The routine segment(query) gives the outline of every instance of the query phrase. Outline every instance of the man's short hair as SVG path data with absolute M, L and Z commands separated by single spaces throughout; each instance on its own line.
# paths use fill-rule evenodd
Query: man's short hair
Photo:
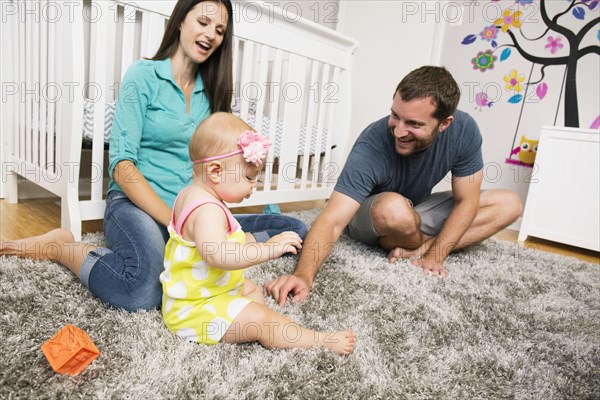
M 431 97 L 435 103 L 436 108 L 433 117 L 440 121 L 442 121 L 454 113 L 458 105 L 460 98 L 460 89 L 457 83 L 447 69 L 443 67 L 431 66 L 424 66 L 412 71 L 404 77 L 397 87 L 395 93 L 399 93 L 403 101 L 409 101 L 415 99 L 421 99 Z

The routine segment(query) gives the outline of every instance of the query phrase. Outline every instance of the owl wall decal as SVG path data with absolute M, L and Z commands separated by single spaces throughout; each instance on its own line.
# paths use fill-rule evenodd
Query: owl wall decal
M 538 140 L 528 139 L 523 135 L 521 138 L 520 146 L 516 148 L 511 152 L 511 156 L 515 154 L 518 154 L 521 163 L 529 165 L 533 165 L 536 157 L 538 146 Z

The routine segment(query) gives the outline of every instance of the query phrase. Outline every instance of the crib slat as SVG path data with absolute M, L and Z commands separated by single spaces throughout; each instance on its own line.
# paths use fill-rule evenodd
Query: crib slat
M 325 124 L 327 131 L 325 153 L 325 155 L 322 160 L 322 184 L 325 186 L 334 186 L 337 178 L 343 166 L 336 162 L 333 162 L 331 155 L 332 151 L 332 143 L 335 130 L 337 128 L 335 118 L 339 100 L 337 97 L 338 86 L 330 88 L 326 86 L 325 87 L 326 92 L 323 100 L 327 105 L 327 119 Z M 333 77 L 329 84 L 333 84 L 333 82 L 339 82 L 340 76 L 340 69 L 337 67 L 333 67 Z M 319 142 L 319 149 L 321 146 Z M 334 90 L 334 92 L 329 90 Z
M 260 133 L 263 134 L 262 130 L 265 111 L 266 93 L 266 83 L 268 78 L 269 56 L 269 48 L 265 45 L 260 45 L 260 53 L 257 65 L 258 71 L 258 78 L 257 83 L 259 92 L 255 107 L 256 110 L 254 120 L 254 129 Z M 270 184 L 267 186 L 264 185 L 256 190 L 267 191 L 271 189 Z M 268 171 L 272 170 L 272 164 L 266 164 L 264 167 L 264 171 Z M 267 174 L 263 172 L 263 176 Z
M 318 72 L 318 62 L 313 59 L 309 80 L 308 103 L 308 110 L 306 124 L 306 130 L 305 141 L 301 159 L 302 159 L 300 183 L 300 187 L 303 188 L 307 187 L 307 181 L 309 162 L 311 158 L 310 152 L 310 148 L 312 137 L 312 127 L 314 126 L 316 110 L 315 109 L 318 104 L 319 95 L 318 90 L 319 85 Z M 313 87 L 317 88 L 313 91 Z
M 321 146 L 322 134 L 323 128 L 326 122 L 327 114 L 327 107 L 322 106 L 325 100 L 323 97 L 323 82 L 328 82 L 330 66 L 329 64 L 324 64 L 322 71 L 322 78 L 319 85 L 318 90 L 320 94 L 319 98 L 320 110 L 317 127 L 316 145 L 311 167 L 313 184 L 319 183 L 319 178 L 321 174 L 322 164 L 321 166 L 320 154 L 322 150 Z
M 151 19 L 153 15 L 143 12 L 142 11 L 141 22 L 142 20 L 141 31 L 140 57 L 148 57 L 148 53 L 150 52 L 150 43 L 152 40 L 151 36 L 153 31 L 151 28 L 152 23 Z
M 36 12 L 32 21 L 31 38 L 32 44 L 31 89 L 31 110 L 32 120 L 31 143 L 31 162 L 34 164 L 39 164 L 39 148 L 40 134 L 39 130 L 40 122 L 39 107 L 40 97 L 40 69 L 39 64 L 44 61 L 40 59 L 40 22 L 42 19 L 39 11 L 42 1 L 36 0 L 33 4 Z
M 48 53 L 48 18 L 40 18 L 40 31 L 39 40 L 40 46 L 39 80 L 40 84 L 39 97 L 39 122 L 38 126 L 39 132 L 39 152 L 40 156 L 39 161 L 41 168 L 47 168 L 47 134 L 46 129 L 47 111 L 46 100 L 47 98 L 44 93 L 47 83 Z
M 280 164 L 281 164 L 277 187 L 280 190 L 293 189 L 298 179 L 296 179 L 299 130 L 302 123 L 301 119 L 303 114 L 303 104 L 301 97 L 306 86 L 306 82 L 307 58 L 290 53 L 287 71 L 287 78 L 283 90 L 283 98 L 285 102 L 285 114 L 283 118 L 282 131 Z
M 263 176 L 264 185 L 264 191 L 270 191 L 272 182 L 275 176 L 278 175 L 281 168 L 281 162 L 276 168 L 274 165 L 274 158 L 275 148 L 280 144 L 276 142 L 276 123 L 279 112 L 280 95 L 281 89 L 280 85 L 269 85 L 267 89 L 268 94 L 273 94 L 273 98 L 269 99 L 271 103 L 271 110 L 270 114 L 271 118 L 271 123 L 267 132 L 263 132 L 269 139 L 273 146 L 267 157 L 266 166 Z M 275 83 L 281 82 L 282 76 L 283 52 L 278 49 L 275 52 L 273 70 L 271 78 L 269 81 Z
M 114 3 L 109 8 L 107 17 L 111 23 L 106 24 L 106 40 L 112 50 L 107 52 L 106 64 L 108 68 L 106 72 L 106 81 L 112 83 L 107 89 L 108 92 L 106 96 L 107 100 L 113 101 L 117 98 L 120 84 L 120 75 L 121 77 L 120 63 L 117 63 L 117 53 L 118 46 L 116 46 L 117 24 L 113 21 L 118 21 L 119 9 Z
M 160 44 L 164 32 L 165 22 L 164 18 L 154 13 L 143 12 L 142 16 L 141 37 L 141 41 L 140 56 L 142 57 L 151 58 L 156 52 Z
M 58 174 L 61 174 L 63 166 L 61 161 L 64 160 L 63 155 L 63 149 L 61 145 L 63 140 L 63 110 L 64 106 L 62 101 L 57 101 L 55 104 L 55 152 L 56 162 L 54 171 Z M 55 66 L 55 82 L 66 82 L 63 78 L 63 68 L 61 68 L 61 62 L 66 52 L 64 48 L 60 44 L 64 38 L 64 24 L 60 23 L 56 24 L 54 48 L 53 51 L 56 61 Z M 65 91 L 65 87 L 62 84 L 60 87 L 61 91 Z
M 96 87 L 101 88 L 99 93 L 95 93 L 91 99 L 94 103 L 93 133 L 92 140 L 92 156 L 90 169 L 91 191 L 91 201 L 103 200 L 103 193 L 102 167 L 104 164 L 104 133 L 105 129 L 106 97 L 107 80 L 106 79 L 108 66 L 106 63 L 108 50 L 107 41 L 98 38 L 104 38 L 108 35 L 109 13 L 109 6 L 107 2 L 103 1 L 96 2 L 103 17 L 97 22 L 92 25 L 92 44 L 90 51 L 90 63 L 96 66 L 94 73 L 89 79 Z
M 18 115 L 18 131 L 16 137 L 15 149 L 18 150 L 17 155 L 19 159 L 23 159 L 25 154 L 25 146 L 24 142 L 25 134 L 25 119 L 26 121 L 24 95 L 25 85 L 25 73 L 23 66 L 25 63 L 25 55 L 26 51 L 25 44 L 25 25 L 21 22 L 24 17 L 24 1 L 20 1 L 18 4 L 18 15 L 16 43 L 15 45 L 18 62 L 15 68 L 15 72 L 16 80 L 19 85 L 19 98 L 17 103 Z
M 239 75 L 240 65 L 242 61 L 239 56 L 240 50 L 240 39 L 234 36 L 233 41 L 233 65 L 232 69 L 233 81 L 235 83 L 241 82 L 239 80 Z M 239 98 L 239 87 L 234 87 L 234 92 L 235 90 Z
M 121 41 L 122 45 L 121 58 L 121 79 L 122 79 L 129 66 L 137 59 L 135 52 L 135 14 L 136 10 L 134 6 L 126 4 L 123 8 L 123 31 Z
M 56 71 L 55 63 L 56 63 L 56 24 L 54 23 L 48 23 L 48 61 L 47 70 L 48 84 L 44 93 L 49 102 L 45 102 L 47 109 L 47 123 L 46 127 L 47 137 L 46 141 L 47 145 L 46 169 L 50 169 L 54 173 L 56 160 L 55 155 L 55 115 L 56 109 L 54 100 L 56 97 L 56 82 L 58 82 L 55 75 Z
M 33 20 L 35 17 L 27 12 L 32 7 L 31 3 L 27 4 L 25 26 L 25 47 L 26 51 L 25 60 L 25 88 L 24 92 L 25 102 L 25 150 L 24 159 L 28 162 L 32 162 L 32 119 L 33 97 L 31 93 L 34 89 L 33 72 L 33 64 L 35 61 L 33 57 Z
M 244 42 L 243 57 L 243 62 L 241 66 L 240 107 L 240 118 L 245 121 L 248 121 L 249 105 L 249 100 L 246 95 L 245 95 L 249 85 L 252 81 L 252 71 L 254 64 L 254 43 L 249 41 Z
M 259 133 L 262 129 L 263 121 L 265 112 L 264 111 L 267 94 L 266 91 L 266 83 L 268 78 L 269 56 L 269 47 L 265 45 L 261 45 L 258 63 L 258 78 L 257 82 L 260 90 L 256 104 L 256 111 L 254 127 Z

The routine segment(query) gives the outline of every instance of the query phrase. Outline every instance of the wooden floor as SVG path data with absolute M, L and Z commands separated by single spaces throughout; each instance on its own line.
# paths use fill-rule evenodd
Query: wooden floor
M 17 204 L 10 204 L 5 200 L 0 199 L 0 240 L 18 239 L 41 234 L 60 226 L 60 207 L 57 199 L 46 199 L 22 200 Z M 533 246 L 538 249 L 551 252 L 579 258 L 589 262 L 600 264 L 600 253 L 535 238 L 529 238 L 524 245 Z M 325 201 L 307 201 L 296 203 L 288 203 L 280 205 L 282 212 L 301 211 L 324 207 Z M 102 231 L 102 220 L 84 222 L 82 229 L 84 233 L 89 233 Z M 498 233 L 495 237 L 501 240 L 516 242 L 518 232 L 513 230 L 505 230 Z M 238 208 L 231 209 L 235 213 L 262 213 L 262 206 Z

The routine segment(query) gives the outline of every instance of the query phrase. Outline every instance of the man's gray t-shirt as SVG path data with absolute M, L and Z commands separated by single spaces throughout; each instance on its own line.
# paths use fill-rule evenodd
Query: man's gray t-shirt
M 481 149 L 482 141 L 480 130 L 472 117 L 458 109 L 454 114 L 454 122 L 439 135 L 431 146 L 422 152 L 408 156 L 400 156 L 395 149 L 394 138 L 389 128 L 387 116 L 369 125 L 361 134 L 355 143 L 345 164 L 334 190 L 348 196 L 361 203 L 369 196 L 384 192 L 397 192 L 417 205 L 429 196 L 433 187 L 445 177 L 450 170 L 455 177 L 469 176 L 483 169 L 483 162 Z

